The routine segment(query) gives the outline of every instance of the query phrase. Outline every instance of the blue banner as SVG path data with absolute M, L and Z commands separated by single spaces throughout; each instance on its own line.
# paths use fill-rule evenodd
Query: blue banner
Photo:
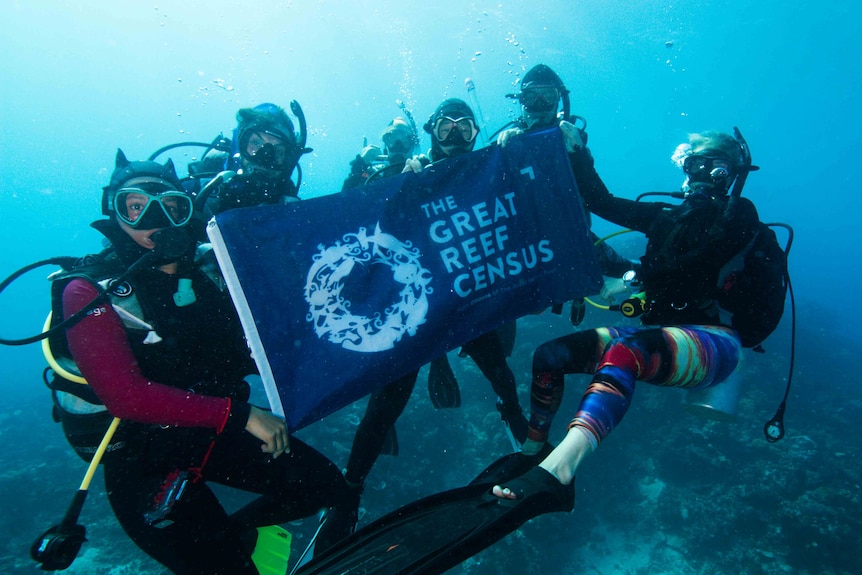
M 512 138 L 505 148 L 494 146 L 433 164 L 419 174 L 407 173 L 338 194 L 282 205 L 231 210 L 218 215 L 209 225 L 209 234 L 234 299 L 274 411 L 284 416 L 292 431 L 308 425 L 456 347 L 511 320 L 579 296 L 598 292 L 601 280 L 581 203 L 559 128 Z

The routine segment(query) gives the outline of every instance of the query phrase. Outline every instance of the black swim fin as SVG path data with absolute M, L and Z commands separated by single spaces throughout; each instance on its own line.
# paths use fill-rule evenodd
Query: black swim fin
M 394 425 L 392 425 L 385 436 L 383 445 L 381 447 L 381 455 L 397 456 L 399 453 L 399 446 L 396 429 Z
M 579 326 L 583 322 L 586 312 L 586 303 L 584 298 L 577 298 L 571 301 L 570 321 L 573 326 Z
M 471 481 L 470 485 L 483 484 L 501 484 L 524 474 L 544 460 L 555 447 L 551 444 L 546 442 L 538 453 L 531 455 L 525 455 L 521 451 L 505 455 L 494 462 L 487 467 Z
M 571 511 L 574 506 L 574 485 L 563 485 L 545 470 L 535 466 L 525 474 L 505 483 L 519 498 L 515 500 L 500 499 L 490 494 L 491 484 L 485 483 L 467 486 L 430 496 L 391 512 L 326 550 L 297 571 L 297 575 L 438 575 L 485 549 L 536 516 L 552 511 Z
M 433 404 L 436 409 L 448 408 L 457 408 L 461 406 L 461 398 L 459 385 L 446 355 L 445 354 L 431 361 L 428 377 L 428 386 L 429 396 Z

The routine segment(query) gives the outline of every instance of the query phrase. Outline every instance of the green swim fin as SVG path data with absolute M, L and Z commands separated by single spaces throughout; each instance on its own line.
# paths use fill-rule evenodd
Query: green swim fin
M 284 575 L 287 570 L 288 561 L 290 554 L 292 536 L 289 532 L 277 525 L 258 527 L 258 538 L 252 556 L 252 560 L 261 575 Z

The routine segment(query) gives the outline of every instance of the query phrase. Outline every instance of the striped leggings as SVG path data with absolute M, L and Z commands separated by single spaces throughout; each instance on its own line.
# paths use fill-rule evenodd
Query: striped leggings
M 674 327 L 641 326 L 635 327 L 601 328 L 573 333 L 544 343 L 534 353 L 532 369 L 531 413 L 528 437 L 536 441 L 546 441 L 551 424 L 562 400 L 565 374 L 592 374 L 593 378 L 582 399 L 578 410 L 568 427 L 581 426 L 597 446 L 623 418 L 630 404 L 637 380 L 660 386 L 701 389 L 721 383 L 735 370 L 741 357 L 741 345 L 738 335 L 730 328 L 715 326 L 682 326 Z

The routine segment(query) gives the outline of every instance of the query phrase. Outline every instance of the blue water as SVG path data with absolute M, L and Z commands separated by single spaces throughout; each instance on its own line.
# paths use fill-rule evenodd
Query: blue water
M 781 399 L 788 361 L 789 316 L 767 344 L 767 355 L 752 357 L 738 424 L 705 423 L 680 411 L 677 391 L 641 388 L 624 423 L 580 471 L 576 511 L 571 515 L 541 517 L 454 573 L 860 573 L 862 562 L 853 552 L 861 537 L 859 413 L 862 402 L 855 371 L 860 351 L 858 291 L 862 251 L 855 227 L 862 203 L 858 165 L 862 45 L 858 25 L 862 8 L 845 2 L 587 0 L 528 2 L 332 2 L 224 3 L 8 2 L 4 3 L 0 79 L 0 276 L 44 257 L 95 252 L 100 238 L 85 224 L 100 216 L 99 196 L 108 179 L 117 146 L 137 160 L 166 144 L 187 140 L 208 141 L 233 129 L 236 109 L 267 101 L 303 104 L 310 130 L 301 197 L 309 198 L 337 191 L 365 137 L 374 144 L 403 99 L 421 124 L 444 97 L 469 98 L 463 81 L 473 78 L 489 134 L 515 116 L 515 106 L 505 98 L 526 70 L 542 61 L 558 71 L 570 89 L 573 111 L 588 120 L 589 142 L 601 174 L 614 194 L 632 198 L 642 191 L 678 189 L 681 177 L 668 158 L 688 132 L 740 127 L 761 170 L 751 175 L 744 193 L 756 202 L 763 220 L 788 222 L 796 231 L 790 262 L 798 308 L 796 373 L 786 418 L 787 438 L 772 446 L 763 441 L 761 428 Z M 5 449 L 0 477 L 0 573 L 33 572 L 26 548 L 36 535 L 59 520 L 84 471 L 51 421 L 38 347 L 0 348 L 0 437 Z M 399 428 L 402 455 L 381 460 L 371 476 L 364 522 L 421 495 L 459 485 L 507 448 L 486 383 L 468 360 L 453 359 L 465 399 L 462 409 L 435 413 L 424 391 L 424 374 Z M 90 539 L 70 573 L 162 573 L 125 538 L 114 521 L 97 480 L 83 515 Z M 40 327 L 49 303 L 42 269 L 0 295 L 2 338 L 29 335 Z M 526 405 L 531 350 L 551 335 L 571 330 L 560 317 L 538 316 L 521 321 L 514 366 Z M 360 404 L 304 431 L 302 435 L 343 466 Z M 558 438 L 584 384 L 574 377 L 555 431 Z M 618 321 L 591 309 L 586 326 Z M 177 153 L 178 165 L 196 158 Z M 597 221 L 599 234 L 615 228 Z

